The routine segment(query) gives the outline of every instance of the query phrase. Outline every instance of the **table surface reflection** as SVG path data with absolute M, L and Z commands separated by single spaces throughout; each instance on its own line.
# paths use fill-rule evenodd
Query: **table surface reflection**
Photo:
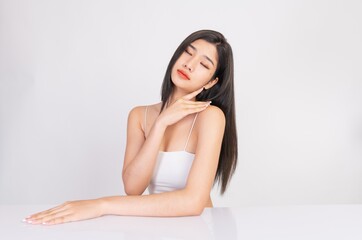
M 199 240 L 206 239 L 210 240 L 215 239 L 229 240 L 238 239 L 286 239 L 290 240 L 301 239 L 329 239 L 362 239 L 362 204 L 349 205 L 310 205 L 288 206 L 268 206 L 229 208 L 206 208 L 201 216 L 193 217 L 162 218 L 150 217 L 106 216 L 95 219 L 52 226 L 32 225 L 21 222 L 24 217 L 32 213 L 49 208 L 49 205 L 0 205 L 0 239 L 78 239 L 115 239 L 119 240 L 128 239 L 195 239 Z

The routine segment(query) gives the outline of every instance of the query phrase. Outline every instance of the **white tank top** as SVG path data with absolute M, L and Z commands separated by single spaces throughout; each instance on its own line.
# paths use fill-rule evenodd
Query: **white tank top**
M 152 194 L 172 191 L 184 188 L 186 184 L 189 172 L 191 168 L 195 155 L 186 151 L 187 145 L 190 137 L 198 114 L 196 114 L 189 132 L 188 137 L 183 150 L 179 151 L 175 151 L 169 152 L 159 151 L 156 164 L 154 170 L 150 183 L 148 187 L 149 193 Z M 147 115 L 148 105 L 145 110 L 144 127 L 144 131 L 146 131 Z

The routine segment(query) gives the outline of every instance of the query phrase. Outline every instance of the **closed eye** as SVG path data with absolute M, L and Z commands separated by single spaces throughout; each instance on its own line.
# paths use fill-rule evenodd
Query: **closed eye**
M 191 52 L 187 49 L 185 49 L 185 51 L 188 55 L 192 56 Z
M 209 69 L 209 67 L 201 62 L 200 64 L 207 69 Z

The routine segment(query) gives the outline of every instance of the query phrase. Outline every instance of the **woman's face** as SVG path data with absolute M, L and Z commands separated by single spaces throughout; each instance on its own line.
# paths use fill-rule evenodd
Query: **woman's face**
M 218 59 L 216 47 L 212 44 L 202 39 L 198 39 L 190 44 L 180 56 L 173 66 L 171 74 L 171 79 L 175 86 L 188 93 L 204 87 L 207 89 L 211 88 L 217 82 L 217 78 L 215 79 L 211 79 L 215 72 L 217 65 L 217 61 Z

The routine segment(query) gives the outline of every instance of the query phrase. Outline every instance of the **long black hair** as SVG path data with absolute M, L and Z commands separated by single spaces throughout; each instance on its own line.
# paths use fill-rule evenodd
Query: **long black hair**
M 218 61 L 214 76 L 209 80 L 218 78 L 217 83 L 209 89 L 203 91 L 195 97 L 197 101 L 212 101 L 212 105 L 219 107 L 224 113 L 226 121 L 225 130 L 222 143 L 217 170 L 214 183 L 218 182 L 221 186 L 220 193 L 224 193 L 232 176 L 236 169 L 238 153 L 237 142 L 237 136 L 235 116 L 234 82 L 234 69 L 232 48 L 223 35 L 217 31 L 209 30 L 201 30 L 193 33 L 186 38 L 177 48 L 168 65 L 161 89 L 162 111 L 169 100 L 174 89 L 174 85 L 171 79 L 171 72 L 175 63 L 180 56 L 191 43 L 199 39 L 202 39 L 212 44 L 214 44 L 217 50 L 218 57 Z

